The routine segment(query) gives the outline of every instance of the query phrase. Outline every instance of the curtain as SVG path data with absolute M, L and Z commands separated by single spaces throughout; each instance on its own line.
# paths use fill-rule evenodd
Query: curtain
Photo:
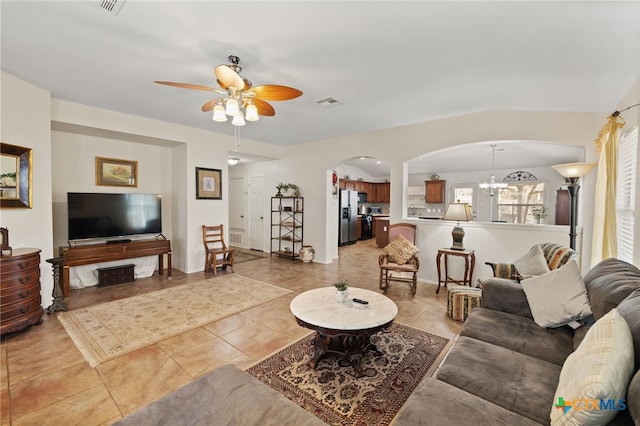
M 594 205 L 593 237 L 591 263 L 592 267 L 603 259 L 617 256 L 616 213 L 616 202 L 615 198 L 617 174 L 617 154 L 619 131 L 625 124 L 624 120 L 617 114 L 612 114 L 605 125 L 601 129 L 595 142 L 597 152 L 599 156 Z

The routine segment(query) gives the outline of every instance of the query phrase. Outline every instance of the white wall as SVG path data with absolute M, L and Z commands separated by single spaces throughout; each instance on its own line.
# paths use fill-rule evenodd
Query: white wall
M 19 208 L 3 208 L 0 212 L 0 225 L 8 228 L 10 245 L 14 248 L 31 247 L 40 249 L 41 290 L 42 306 L 46 308 L 52 303 L 53 280 L 51 265 L 44 261 L 54 257 L 52 246 L 52 180 L 50 114 L 50 93 L 18 79 L 9 74 L 2 72 L 0 76 L 1 95 L 1 113 L 0 140 L 6 143 L 32 149 L 33 159 L 33 203 L 31 209 Z
M 398 222 L 404 217 L 406 170 L 405 162 L 420 155 L 448 147 L 477 142 L 523 140 L 543 141 L 585 147 L 587 161 L 595 161 L 595 153 L 592 142 L 607 114 L 517 111 L 485 111 L 467 115 L 343 137 L 290 146 L 287 151 L 291 157 L 265 163 L 247 165 L 233 171 L 235 177 L 273 173 L 275 177 L 270 182 L 285 181 L 295 183 L 301 187 L 303 196 L 312 198 L 312 203 L 305 197 L 305 244 L 313 245 L 316 250 L 316 262 L 330 262 L 337 252 L 337 222 L 331 218 L 337 214 L 337 201 L 330 196 L 330 181 L 327 177 L 327 171 L 335 169 L 343 160 L 360 156 L 369 156 L 379 158 L 390 165 L 391 199 L 391 222 Z M 580 194 L 586 205 L 593 199 L 595 176 L 587 176 L 584 180 Z M 583 208 L 583 223 L 588 224 L 592 223 L 592 212 Z M 585 246 L 590 239 L 585 229 Z M 524 241 L 518 251 L 526 250 Z
M 162 204 L 163 236 L 172 240 L 172 174 L 171 148 L 92 136 L 57 131 L 53 131 L 51 136 L 52 148 L 51 162 L 52 166 L 53 234 L 54 251 L 58 247 L 67 245 L 68 237 L 67 192 L 147 193 L 162 195 Z M 138 162 L 138 184 L 136 188 L 128 188 L 108 186 L 96 186 L 95 175 L 95 156 L 102 157 L 115 158 Z
M 510 263 L 528 252 L 531 247 L 536 244 L 550 242 L 568 246 L 568 227 L 562 226 L 487 223 L 469 222 L 461 224 L 465 232 L 463 243 L 465 248 L 474 251 L 476 257 L 475 272 L 473 276 L 473 283 L 479 277 L 491 276 L 491 270 L 484 262 L 503 262 Z M 434 283 L 438 282 L 436 258 L 439 248 L 451 248 L 452 240 L 451 232 L 456 223 L 451 221 L 407 220 L 407 222 L 417 224 L 417 245 L 420 249 L 420 270 L 418 276 L 419 280 Z M 463 276 L 464 264 L 463 258 L 458 256 L 451 256 L 449 260 L 450 276 L 458 280 Z M 579 254 L 578 265 L 583 264 L 582 270 L 588 270 L 588 266 L 584 266 L 582 247 L 582 229 L 577 229 L 576 250 Z M 444 269 L 442 269 L 442 278 L 444 278 Z

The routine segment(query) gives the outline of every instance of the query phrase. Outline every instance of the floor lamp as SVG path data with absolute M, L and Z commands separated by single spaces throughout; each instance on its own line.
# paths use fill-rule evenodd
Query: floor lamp
M 550 166 L 562 175 L 567 183 L 568 183 L 567 188 L 570 195 L 570 248 L 574 250 L 576 249 L 576 242 L 577 202 L 577 196 L 580 186 L 578 183 L 579 178 L 585 176 L 597 163 L 566 163 Z

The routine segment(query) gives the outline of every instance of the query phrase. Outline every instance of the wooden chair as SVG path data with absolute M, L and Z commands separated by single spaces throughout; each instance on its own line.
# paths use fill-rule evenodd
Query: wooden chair
M 386 292 L 391 281 L 405 282 L 411 284 L 411 289 L 414 295 L 417 289 L 417 274 L 420 264 L 419 258 L 414 254 L 406 263 L 402 264 L 395 263 L 390 260 L 389 255 L 385 253 L 379 256 L 379 265 L 380 269 L 379 284 L 379 288 Z M 388 235 L 390 244 L 400 235 L 403 235 L 410 243 L 415 245 L 416 225 L 407 223 L 398 223 L 389 225 Z
M 227 266 L 231 266 L 231 271 L 234 272 L 234 249 L 228 248 L 223 237 L 223 225 L 211 226 L 202 225 L 203 241 L 205 249 L 205 264 L 204 271 L 207 272 L 212 271 L 216 277 L 217 275 L 217 268 L 220 267 L 226 270 Z

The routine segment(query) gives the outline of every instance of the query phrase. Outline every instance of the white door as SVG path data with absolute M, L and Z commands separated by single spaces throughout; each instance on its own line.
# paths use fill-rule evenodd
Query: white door
M 229 189 L 229 236 L 227 242 L 231 245 L 239 247 L 247 247 L 247 241 L 248 231 L 247 227 L 248 221 L 248 216 L 246 212 L 247 208 L 247 196 L 244 190 L 244 178 L 234 178 L 230 180 Z
M 249 201 L 250 221 L 249 240 L 250 240 L 249 249 L 264 251 L 264 230 L 265 206 L 264 204 L 265 180 L 264 176 L 249 177 Z

